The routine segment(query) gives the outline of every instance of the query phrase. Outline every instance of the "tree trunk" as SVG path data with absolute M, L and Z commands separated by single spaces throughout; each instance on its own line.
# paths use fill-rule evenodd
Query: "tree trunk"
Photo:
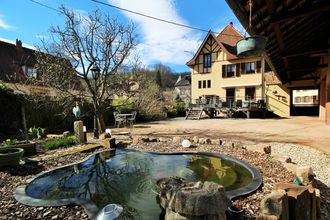
M 99 132 L 100 134 L 104 132 L 105 131 L 105 127 L 104 118 L 102 113 L 98 112 L 97 116 L 98 120 Z
M 26 117 L 25 112 L 24 103 L 21 103 L 21 110 L 22 124 L 24 136 L 25 140 L 28 140 L 28 134 L 26 121 Z

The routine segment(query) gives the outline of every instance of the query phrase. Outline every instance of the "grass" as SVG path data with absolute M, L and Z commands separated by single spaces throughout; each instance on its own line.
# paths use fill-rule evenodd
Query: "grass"
M 69 136 L 65 138 L 61 138 L 48 141 L 45 144 L 45 148 L 46 150 L 50 150 L 57 149 L 61 147 L 67 147 L 76 144 L 76 140 L 74 136 Z

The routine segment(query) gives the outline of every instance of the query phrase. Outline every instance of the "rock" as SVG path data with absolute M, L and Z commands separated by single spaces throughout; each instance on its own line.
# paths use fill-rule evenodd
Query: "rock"
M 211 139 L 209 138 L 205 138 L 205 144 L 211 144 Z
M 85 141 L 83 129 L 83 122 L 81 121 L 75 121 L 74 124 L 74 130 L 76 141 L 79 143 L 84 143 Z
M 158 139 L 153 137 L 151 137 L 153 138 L 149 137 L 149 142 L 158 142 Z
M 159 197 L 161 206 L 167 210 L 171 210 L 176 213 L 167 213 L 167 216 L 172 216 L 165 219 L 173 219 L 173 216 L 178 214 L 187 217 L 181 219 L 195 219 L 198 215 L 198 217 L 215 216 L 219 217 L 224 216 L 224 218 L 217 218 L 220 219 L 225 219 L 225 212 L 231 204 L 230 199 L 226 195 L 224 187 L 215 183 L 206 181 L 205 183 L 199 182 L 190 182 L 186 181 L 182 178 L 178 177 L 173 177 L 169 178 L 165 178 L 158 181 L 157 182 L 161 190 Z
M 149 137 L 143 137 L 141 138 L 142 142 L 149 142 Z
M 279 184 L 275 184 L 275 189 L 280 190 L 285 190 L 287 194 L 289 203 L 289 208 L 290 210 L 289 215 L 289 219 L 310 219 L 311 213 L 311 203 L 309 191 L 307 187 L 295 185 L 296 184 L 286 183 L 277 183 Z
M 62 133 L 63 137 L 65 138 L 69 136 L 70 135 L 70 131 L 66 131 Z
M 44 217 L 48 216 L 51 212 L 52 211 L 48 211 L 44 213 L 43 212 L 43 217 Z
M 211 144 L 214 145 L 222 145 L 222 143 L 221 139 L 211 139 Z
M 199 143 L 199 137 L 198 136 L 194 136 L 192 140 L 193 140 L 194 143 Z
M 173 137 L 172 141 L 175 143 L 177 143 L 181 144 L 182 140 L 182 138 L 178 136 L 174 136 L 176 137 Z
M 201 144 L 206 144 L 206 142 L 205 138 L 199 138 L 198 143 Z
M 264 154 L 270 154 L 271 152 L 271 146 L 263 143 L 260 143 L 256 145 L 249 145 L 245 147 L 248 149 L 248 150 L 258 152 Z
M 161 142 L 169 142 L 170 140 L 170 138 L 162 137 L 158 138 L 158 141 Z
M 299 168 L 297 169 L 295 174 L 301 179 L 304 184 L 308 184 L 313 178 L 314 176 L 312 168 L 309 166 L 305 166 L 301 167 L 297 167 Z
M 114 138 L 104 138 L 106 139 L 102 140 L 102 146 L 105 148 L 116 148 L 116 139 Z
M 104 138 L 111 138 L 111 134 L 107 132 L 105 133 L 104 134 Z
M 260 206 L 261 214 L 266 215 L 273 215 L 281 219 L 282 220 L 287 220 L 289 219 L 289 215 L 288 198 L 285 191 L 283 190 L 274 190 L 269 194 L 261 201 Z
M 142 143 L 143 142 L 142 138 L 138 137 L 134 137 L 132 143 L 135 144 Z
M 59 218 L 58 215 L 54 215 L 54 217 L 53 215 L 51 219 L 53 220 L 57 220 Z
M 282 163 L 292 163 L 292 161 L 290 157 L 286 156 L 279 155 L 275 155 L 272 157 L 276 160 L 281 162 Z

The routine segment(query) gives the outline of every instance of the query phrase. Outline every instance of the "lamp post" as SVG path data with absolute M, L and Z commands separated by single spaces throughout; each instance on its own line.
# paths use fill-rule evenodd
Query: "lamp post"
M 99 133 L 97 117 L 97 104 L 96 97 L 93 98 L 94 110 L 94 139 L 98 139 L 99 137 Z M 100 70 L 99 68 L 95 63 L 91 69 L 90 69 L 92 72 L 94 77 L 93 77 L 95 81 L 95 85 L 96 83 L 97 76 L 99 76 Z

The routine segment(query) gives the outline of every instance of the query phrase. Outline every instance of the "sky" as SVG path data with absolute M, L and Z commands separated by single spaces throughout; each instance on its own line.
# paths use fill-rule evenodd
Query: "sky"
M 50 26 L 63 26 L 65 21 L 64 17 L 54 10 L 44 7 L 32 1 L 39 2 L 53 8 L 58 8 L 61 4 L 78 13 L 85 15 L 98 8 L 102 13 L 106 13 L 124 23 L 133 22 L 136 27 L 135 32 L 138 37 L 138 44 L 133 53 L 138 55 L 144 66 L 150 67 L 154 64 L 161 63 L 167 65 L 175 72 L 179 72 L 190 71 L 190 69 L 184 64 L 191 59 L 206 35 L 206 32 L 194 30 L 158 21 L 126 12 L 88 0 L 0 0 L 0 40 L 15 42 L 16 39 L 20 39 L 25 47 L 33 47 L 40 44 L 42 36 L 46 39 L 50 36 L 48 31 Z M 206 30 L 211 30 L 219 33 L 229 22 L 233 22 L 235 28 L 243 34 L 244 30 L 235 16 L 227 4 L 225 0 L 119 0 L 99 0 L 99 1 L 115 5 L 120 7 L 166 20 Z

